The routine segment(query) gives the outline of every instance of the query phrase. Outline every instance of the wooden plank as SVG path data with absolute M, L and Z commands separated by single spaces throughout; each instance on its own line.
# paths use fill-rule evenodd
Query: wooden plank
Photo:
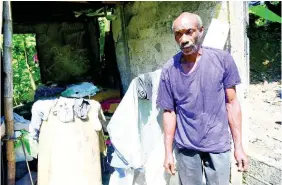
M 208 31 L 206 35 L 202 45 L 208 47 L 210 47 L 220 49 L 224 49 L 225 44 L 228 37 L 229 29 L 229 24 L 227 23 L 225 23 L 217 19 L 212 19 L 211 23 L 208 29 Z
M 210 47 L 220 49 L 224 49 L 228 37 L 229 31 L 228 12 L 227 2 L 222 2 L 217 5 L 215 9 L 215 16 L 212 20 L 207 32 L 205 36 L 205 38 L 202 45 L 208 47 Z
M 118 1 L 102 1 L 102 4 L 115 5 L 120 5 L 125 3 L 126 2 Z
M 4 32 L 3 38 L 4 42 L 3 54 L 4 62 L 3 60 L 4 82 L 4 112 L 6 128 L 6 133 L 8 138 L 13 137 L 14 135 L 14 131 L 13 108 L 13 82 L 12 59 L 12 27 L 11 6 L 10 1 L 4 1 L 3 4 L 3 14 L 4 22 L 3 20 Z M 6 152 L 7 156 L 7 185 L 14 185 L 15 183 L 15 160 L 14 145 L 14 141 L 9 139 L 6 143 L 7 148 Z
M 0 4 L 0 36 L 2 33 L 2 27 L 3 13 L 3 1 L 1 1 Z M 3 46 L 0 47 L 1 49 L 2 47 Z
M 249 81 L 248 74 L 249 76 L 248 67 L 249 57 L 248 52 L 249 52 L 247 35 L 246 34 L 246 16 L 248 13 L 248 9 L 246 5 L 247 2 L 239 1 L 235 2 L 235 1 L 228 2 L 229 6 L 230 29 L 230 33 L 231 53 L 235 61 L 239 71 L 242 82 L 242 84 L 238 85 L 237 90 L 238 97 L 241 105 L 242 117 L 242 144 L 247 154 L 248 146 L 248 107 L 249 107 L 247 99 Z M 238 168 L 235 164 L 237 163 L 233 155 L 232 157 L 231 174 L 231 183 L 234 185 L 239 185 L 243 184 L 242 172 L 238 172 Z M 232 148 L 232 152 L 234 152 L 234 148 Z
M 239 98 L 241 105 L 243 117 L 242 126 L 242 137 L 243 147 L 247 153 L 248 135 L 248 105 L 247 103 L 249 79 L 249 48 L 248 39 L 245 31 L 248 20 L 248 10 L 247 3 L 241 2 L 223 2 L 215 9 L 217 10 L 215 19 L 213 19 L 211 23 L 203 43 L 204 46 L 212 47 L 220 49 L 223 49 L 230 29 L 230 42 L 231 48 L 231 53 L 235 61 L 242 79 L 242 85 L 239 85 L 237 90 Z M 236 161 L 233 156 L 234 150 L 232 145 L 231 156 L 231 177 L 230 182 L 234 185 L 242 185 L 242 173 L 237 171 Z

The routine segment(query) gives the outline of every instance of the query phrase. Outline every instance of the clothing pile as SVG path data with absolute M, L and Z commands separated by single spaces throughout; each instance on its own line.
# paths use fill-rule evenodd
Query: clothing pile
M 42 85 L 38 87 L 37 88 L 35 92 L 34 98 L 34 102 L 35 101 L 52 97 L 56 97 L 61 95 L 62 92 L 66 90 L 66 87 L 62 87 L 56 84 L 53 84 L 49 86 Z
M 95 119 L 95 131 L 101 131 L 102 125 L 105 121 L 105 117 L 101 108 L 101 106 L 98 101 L 84 99 L 84 97 L 91 96 L 95 95 L 99 90 L 98 88 L 91 83 L 84 82 L 76 85 L 71 85 L 65 89 L 57 87 L 52 89 L 51 87 L 45 87 L 45 92 L 47 92 L 46 89 L 49 89 L 48 93 L 42 94 L 44 98 L 36 101 L 33 105 L 31 110 L 32 114 L 31 122 L 29 128 L 30 136 L 34 139 L 38 141 L 41 125 L 44 121 L 48 121 L 48 118 L 50 115 L 58 117 L 56 118 L 63 123 L 73 123 L 76 119 L 80 119 L 83 121 L 87 121 L 89 118 L 88 114 L 92 108 L 94 113 L 93 119 Z M 61 96 L 54 92 L 61 92 Z M 42 89 L 38 92 L 44 91 Z
M 89 98 L 97 93 L 99 89 L 91 83 L 84 82 L 80 84 L 72 85 L 65 89 L 59 96 L 51 97 L 46 97 L 35 102 L 31 108 L 32 116 L 31 121 L 29 126 L 30 136 L 39 143 L 38 149 L 38 153 L 32 153 L 33 157 L 38 155 L 38 183 L 43 184 L 101 184 L 101 175 L 100 154 L 106 157 L 107 151 L 102 126 L 106 120 L 100 103 Z
M 14 142 L 19 144 L 15 144 L 15 160 L 16 162 L 20 162 L 25 161 L 25 156 L 19 138 L 20 137 L 25 130 L 28 134 L 29 131 L 29 129 L 30 121 L 26 119 L 22 116 L 14 112 L 13 111 L 14 129 L 14 137 L 19 139 L 14 140 L 16 141 Z M 32 140 L 29 136 L 31 135 L 27 134 L 26 134 L 23 136 L 24 142 L 28 143 L 29 148 L 24 150 L 27 150 L 26 155 L 27 161 L 31 161 L 33 160 L 33 156 L 30 154 L 35 152 L 37 147 L 37 143 Z M 5 118 L 3 115 L 1 118 L 1 138 L 5 136 L 6 125 L 5 124 Z M 3 146 L 3 142 L 1 142 L 2 144 Z

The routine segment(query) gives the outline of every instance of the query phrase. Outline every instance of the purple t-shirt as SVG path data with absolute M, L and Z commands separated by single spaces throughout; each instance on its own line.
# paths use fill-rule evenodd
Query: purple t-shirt
M 231 55 L 226 51 L 210 48 L 202 47 L 202 55 L 193 71 L 187 74 L 183 70 L 181 66 L 180 61 L 182 54 L 181 52 L 177 54 L 172 58 L 163 66 L 158 93 L 157 104 L 163 109 L 175 111 L 176 115 L 177 123 L 175 135 L 175 143 L 178 148 L 185 148 L 205 152 L 218 153 L 230 150 L 230 140 L 228 120 L 226 105 L 225 89 L 236 85 L 241 82 L 237 67 Z

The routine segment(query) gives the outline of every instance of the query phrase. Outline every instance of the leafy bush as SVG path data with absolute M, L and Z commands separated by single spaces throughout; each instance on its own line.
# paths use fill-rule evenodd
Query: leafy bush
M 14 34 L 13 37 L 13 59 L 12 63 L 13 69 L 13 84 L 14 106 L 19 105 L 26 102 L 32 101 L 33 99 L 35 87 L 40 84 L 40 71 L 38 62 L 35 61 L 34 58 L 36 55 L 36 42 L 34 34 L 24 34 L 26 35 L 18 34 L 20 35 Z

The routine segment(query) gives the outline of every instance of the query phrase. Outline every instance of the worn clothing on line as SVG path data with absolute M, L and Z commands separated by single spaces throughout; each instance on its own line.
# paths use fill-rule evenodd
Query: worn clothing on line
M 58 100 L 57 104 L 56 102 L 55 110 L 51 111 L 53 112 L 53 115 L 57 116 L 60 121 L 64 123 L 73 122 L 74 120 L 74 109 L 73 111 L 74 103 L 75 99 L 69 98 L 60 97 Z
M 77 117 L 83 120 L 87 119 L 89 110 L 90 110 L 90 105 L 89 101 L 81 98 L 79 99 L 75 99 L 74 106 L 74 112 Z
M 30 135 L 33 139 L 38 140 L 40 127 L 41 127 L 42 121 L 46 121 L 48 119 L 50 112 L 51 108 L 56 104 L 57 100 L 57 99 L 47 99 L 45 100 L 39 100 L 34 103 L 31 110 L 32 114 L 31 122 L 30 123 L 29 127 Z

